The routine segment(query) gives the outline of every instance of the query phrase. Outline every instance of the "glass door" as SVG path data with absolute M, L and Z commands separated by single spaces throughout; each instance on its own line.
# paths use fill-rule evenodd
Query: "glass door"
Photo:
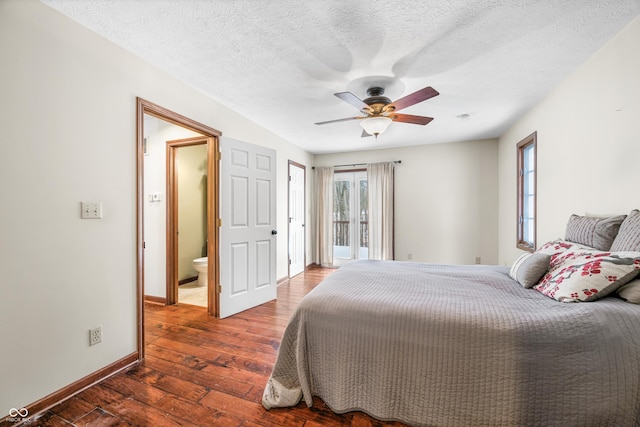
M 334 174 L 333 245 L 335 265 L 340 265 L 351 259 L 368 259 L 368 195 L 367 174 L 365 170 L 358 172 L 338 172 Z

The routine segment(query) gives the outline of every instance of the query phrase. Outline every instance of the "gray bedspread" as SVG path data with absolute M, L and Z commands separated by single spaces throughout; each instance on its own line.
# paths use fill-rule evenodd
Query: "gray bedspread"
M 640 307 L 613 297 L 590 303 L 559 303 L 531 289 L 525 289 L 510 278 L 506 267 L 488 266 L 452 266 L 386 261 L 354 261 L 342 267 L 309 293 L 299 305 L 285 331 L 274 368 L 264 393 L 263 404 L 265 408 L 294 406 L 302 399 L 311 407 L 313 396 L 319 396 L 334 412 L 363 411 L 381 420 L 400 420 L 412 426 L 640 426 Z

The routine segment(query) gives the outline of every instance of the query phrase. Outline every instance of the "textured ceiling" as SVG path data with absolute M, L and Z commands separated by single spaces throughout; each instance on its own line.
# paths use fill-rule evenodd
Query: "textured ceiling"
M 393 2 L 376 0 L 266 0 L 40 0 L 74 20 L 205 93 L 302 148 L 314 153 L 335 152 L 497 137 L 640 13 L 640 0 L 401 0 Z M 377 139 L 360 137 L 362 131 L 356 120 L 318 126 L 314 122 L 357 116 L 358 110 L 333 96 L 334 92 L 350 91 L 362 99 L 366 97 L 366 89 L 376 82 L 386 87 L 385 96 L 394 100 L 426 86 L 433 86 L 441 95 L 408 108 L 402 113 L 431 116 L 436 119 L 426 126 L 396 123 Z

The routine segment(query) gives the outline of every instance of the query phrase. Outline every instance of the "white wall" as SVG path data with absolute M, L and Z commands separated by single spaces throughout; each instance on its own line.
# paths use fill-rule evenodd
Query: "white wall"
M 438 144 L 337 154 L 315 155 L 315 166 L 321 166 L 399 160 L 403 162 L 395 166 L 395 259 L 407 260 L 410 253 L 413 260 L 432 263 L 461 264 L 473 264 L 478 256 L 483 264 L 497 264 L 498 247 L 497 242 L 497 178 L 497 140 L 481 140 L 455 143 Z
M 516 145 L 519 140 L 537 130 L 538 227 L 537 238 L 539 246 L 547 241 L 564 236 L 566 224 L 571 214 L 602 216 L 613 214 L 627 214 L 634 208 L 640 208 L 638 147 L 640 147 L 640 16 L 594 55 L 500 138 L 500 203 L 499 258 L 501 264 L 511 264 L 521 252 L 516 249 Z
M 287 159 L 311 166 L 312 156 L 222 105 L 115 46 L 35 0 L 1 0 L 0 5 L 0 69 L 2 85 L 0 100 L 0 124 L 3 153 L 0 157 L 0 287 L 0 341 L 2 345 L 0 369 L 0 414 L 7 414 L 10 408 L 26 406 L 97 370 L 136 351 L 136 161 L 135 157 L 136 95 L 219 130 L 227 136 L 278 150 L 278 207 L 279 229 L 286 230 Z M 105 210 L 103 220 L 79 219 L 81 201 L 101 201 Z M 278 278 L 287 275 L 287 233 L 278 234 Z M 103 343 L 88 347 L 88 330 L 98 325 L 103 326 Z

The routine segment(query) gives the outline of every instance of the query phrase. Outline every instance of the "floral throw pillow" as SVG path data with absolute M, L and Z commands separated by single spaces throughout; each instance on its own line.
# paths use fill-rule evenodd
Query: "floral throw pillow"
M 558 239 L 546 243 L 538 249 L 535 253 L 550 255 L 550 264 L 549 268 L 552 269 L 561 261 L 560 256 L 566 252 L 570 252 L 594 250 L 594 249 L 587 246 L 576 243 L 569 242 L 562 239 Z
M 534 288 L 536 290 L 547 296 L 562 302 L 581 302 L 594 301 L 607 295 L 634 278 L 640 273 L 640 252 L 604 252 L 593 250 L 580 250 L 574 251 L 570 250 L 559 254 L 556 258 L 555 264 Z

